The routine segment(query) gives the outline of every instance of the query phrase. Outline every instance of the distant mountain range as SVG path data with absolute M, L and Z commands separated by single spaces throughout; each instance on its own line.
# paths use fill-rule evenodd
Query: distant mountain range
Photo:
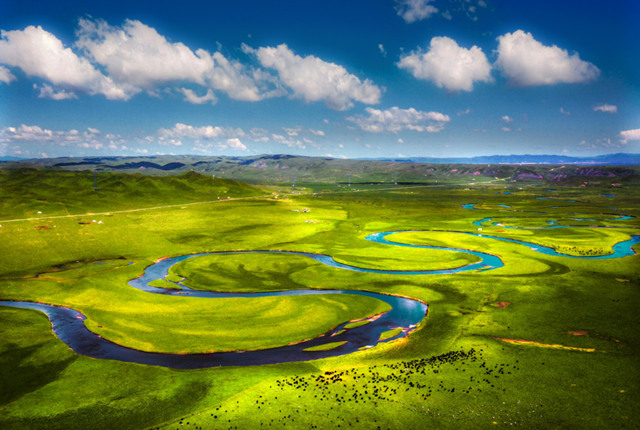
M 640 165 L 640 154 L 616 153 L 590 157 L 575 157 L 555 155 L 502 155 L 480 156 L 461 158 L 456 157 L 452 158 L 419 157 L 397 158 L 368 158 L 367 160 L 416 163 L 429 164 L 552 164 L 557 165 L 562 164 L 585 165 Z
M 617 153 L 588 157 L 578 157 L 555 155 L 500 155 L 465 157 L 403 157 L 359 158 L 354 160 L 368 161 L 401 162 L 427 164 L 544 164 L 562 165 L 560 164 L 583 165 L 640 165 L 640 154 L 622 153 Z M 38 164 L 44 164 L 37 159 L 28 159 L 10 156 L 0 156 L 0 162 L 9 162 L 26 161 Z M 88 159 L 99 160 L 98 162 L 85 162 L 81 164 L 98 164 L 104 160 L 120 160 L 138 158 L 122 156 L 114 156 L 110 157 L 88 157 Z M 285 158 L 319 158 L 282 154 L 276 155 L 262 155 L 256 157 Z M 216 158 L 240 159 L 244 158 L 253 159 L 257 156 L 243 157 L 233 157 L 217 156 Z M 61 157 L 56 160 L 70 159 L 77 160 L 83 157 Z M 55 164 L 62 167 L 66 164 L 58 162 L 59 163 L 43 163 L 46 164 Z M 149 167 L 140 162 L 140 165 L 131 167 Z M 173 170 L 173 166 L 165 170 Z M 191 156 L 177 156 L 177 158 Z
M 395 158 L 362 160 L 299 156 L 282 154 L 264 154 L 245 157 L 177 155 L 163 155 L 139 157 L 121 157 L 115 156 L 46 158 L 1 162 L 0 169 L 37 169 L 92 170 L 99 174 L 114 172 L 148 175 L 179 175 L 192 171 L 202 175 L 226 178 L 253 184 L 317 183 L 348 184 L 402 184 L 467 183 L 487 181 L 538 182 L 573 184 L 640 184 L 640 154 L 616 154 L 586 158 L 545 155 L 525 155 L 491 156 L 464 158 Z
M 10 156 L 0 156 L 0 162 L 5 161 L 3 162 L 14 161 L 19 161 L 23 160 L 22 158 Z

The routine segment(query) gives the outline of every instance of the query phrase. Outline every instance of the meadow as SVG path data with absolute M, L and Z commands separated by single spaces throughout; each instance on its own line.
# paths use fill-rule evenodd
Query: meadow
M 396 242 L 480 251 L 500 257 L 504 267 L 445 275 L 411 275 L 355 272 L 333 268 L 301 256 L 277 254 L 214 255 L 189 259 L 173 267 L 162 287 L 174 288 L 176 280 L 195 290 L 254 292 L 306 289 L 359 290 L 412 297 L 428 304 L 428 317 L 409 336 L 346 355 L 316 360 L 266 365 L 183 370 L 91 358 L 77 354 L 54 336 L 48 318 L 40 312 L 0 306 L 0 427 L 4 429 L 147 428 L 488 428 L 517 425 L 526 428 L 635 428 L 640 418 L 640 330 L 636 311 L 640 305 L 639 255 L 610 259 L 578 258 L 610 254 L 613 245 L 640 233 L 637 189 L 632 186 L 565 187 L 500 180 L 469 185 L 460 183 L 425 186 L 368 186 L 364 189 L 308 183 L 300 188 L 255 186 L 193 173 L 162 177 L 105 173 L 94 192 L 92 173 L 44 170 L 0 171 L 0 300 L 32 301 L 74 308 L 87 316 L 86 327 L 112 342 L 147 351 L 186 353 L 271 348 L 317 336 L 344 322 L 359 320 L 388 310 L 384 302 L 358 295 L 333 295 L 207 299 L 149 294 L 127 284 L 161 257 L 220 251 L 279 250 L 331 255 L 341 263 L 374 269 L 401 270 L 431 270 L 455 268 L 477 262 L 477 258 L 466 253 L 385 245 L 364 240 L 372 232 L 405 231 L 391 236 Z M 547 256 L 531 248 L 546 246 L 569 256 Z M 477 234 L 521 240 L 532 246 L 494 240 Z

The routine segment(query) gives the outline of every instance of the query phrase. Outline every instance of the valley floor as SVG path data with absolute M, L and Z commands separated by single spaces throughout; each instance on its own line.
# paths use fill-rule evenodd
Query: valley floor
M 132 288 L 127 282 L 142 275 L 146 268 L 161 258 L 205 252 L 275 250 L 329 255 L 340 264 L 371 269 L 370 273 L 331 267 L 304 256 L 281 254 L 230 254 L 193 258 L 175 266 L 157 287 L 171 287 L 175 281 L 195 290 L 254 292 L 312 289 L 367 291 L 411 297 L 428 304 L 428 315 L 410 335 L 342 356 L 289 363 L 182 370 L 92 358 L 77 354 L 53 334 L 48 317 L 37 311 L 0 306 L 0 427 L 4 429 L 217 428 L 478 428 L 515 425 L 527 428 L 635 428 L 640 417 L 640 331 L 636 312 L 640 305 L 639 245 L 629 244 L 626 257 L 613 248 L 640 234 L 640 206 L 634 189 L 554 187 L 505 183 L 376 189 L 361 192 L 345 189 L 329 193 L 276 193 L 238 183 L 184 176 L 175 178 L 144 178 L 119 183 L 81 198 L 56 190 L 21 192 L 22 184 L 5 182 L 0 216 L 0 300 L 40 302 L 82 311 L 87 329 L 112 342 L 148 352 L 203 353 L 233 349 L 262 349 L 316 337 L 345 321 L 358 320 L 387 310 L 379 300 L 360 300 L 354 295 L 216 299 L 152 294 Z M 496 256 L 503 265 L 447 274 L 408 274 L 404 272 L 452 269 L 477 263 L 481 259 L 465 250 Z M 459 250 L 397 246 L 364 239 L 375 232 L 400 232 L 387 237 L 397 243 Z M 60 173 L 72 187 L 76 173 Z

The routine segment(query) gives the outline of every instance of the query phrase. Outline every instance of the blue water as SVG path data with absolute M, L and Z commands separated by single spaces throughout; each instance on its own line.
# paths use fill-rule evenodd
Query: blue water
M 548 229 L 571 228 L 587 227 L 582 225 L 558 225 L 557 220 L 550 220 L 545 222 L 549 225 L 548 226 L 536 227 L 521 227 L 505 225 L 499 222 L 492 222 L 492 216 L 471 222 L 474 225 L 480 227 L 485 227 L 490 221 L 492 225 L 507 229 L 520 230 L 535 230 Z M 604 221 L 618 221 L 635 219 L 635 216 L 618 215 L 614 215 L 614 218 L 608 218 L 599 220 L 590 218 L 570 218 L 574 221 L 587 221 L 591 222 Z M 610 229 L 619 228 L 629 228 L 622 226 L 606 226 L 590 225 L 589 228 L 606 228 Z
M 185 255 L 162 260 L 146 268 L 141 276 L 128 282 L 131 287 L 150 293 L 175 296 L 206 298 L 281 296 L 296 295 L 345 294 L 368 296 L 388 303 L 393 308 L 376 319 L 361 327 L 344 329 L 346 322 L 320 337 L 293 345 L 256 351 L 238 351 L 201 354 L 171 354 L 142 352 L 113 343 L 88 330 L 83 321 L 87 318 L 77 310 L 39 303 L 14 301 L 0 301 L 0 306 L 6 306 L 39 310 L 50 318 L 55 335 L 79 354 L 99 358 L 184 369 L 189 369 L 222 366 L 240 366 L 310 360 L 348 354 L 380 343 L 379 337 L 384 331 L 400 328 L 402 332 L 386 342 L 408 335 L 420 324 L 426 315 L 428 308 L 426 304 L 413 299 L 363 291 L 341 290 L 300 290 L 253 293 L 228 293 L 193 290 L 180 283 L 182 290 L 157 288 L 149 285 L 153 280 L 164 279 L 171 266 L 187 259 L 210 255 L 229 255 L 262 253 L 298 255 L 306 257 L 333 268 L 359 272 L 392 275 L 443 275 L 474 271 L 492 270 L 503 267 L 504 263 L 499 257 L 486 253 L 464 249 L 402 243 L 388 239 L 389 235 L 419 231 L 425 233 L 430 231 L 411 230 L 374 233 L 366 237 L 366 240 L 384 245 L 439 250 L 466 253 L 480 258 L 479 262 L 448 269 L 407 271 L 370 269 L 339 263 L 329 255 L 287 251 L 234 251 Z M 632 235 L 630 239 L 614 244 L 611 254 L 596 256 L 577 256 L 560 253 L 551 248 L 524 241 L 470 232 L 448 232 L 468 235 L 527 246 L 532 250 L 546 255 L 579 259 L 610 259 L 635 255 L 632 247 L 640 242 L 640 235 Z M 347 341 L 344 345 L 328 351 L 303 351 L 308 348 L 339 341 Z M 560 225 L 552 219 L 544 229 L 575 227 Z M 491 222 L 491 217 L 472 222 L 476 227 Z M 617 215 L 607 220 L 628 220 L 634 217 Z M 466 209 L 475 209 L 475 203 L 461 206 Z M 591 219 L 575 218 L 579 221 L 596 221 Z M 493 222 L 505 228 L 523 228 L 506 226 Z
M 583 259 L 607 259 L 618 258 L 635 255 L 635 251 L 631 248 L 640 242 L 640 235 L 632 235 L 630 239 L 628 240 L 616 243 L 612 248 L 612 254 L 595 256 L 578 256 L 560 253 L 551 248 L 546 247 L 528 242 L 507 238 L 486 235 L 482 234 L 465 232 L 460 232 L 463 234 L 507 242 L 519 244 L 527 246 L 532 250 L 543 254 L 570 258 Z M 553 226 L 545 228 L 562 228 L 565 226 Z
M 391 310 L 372 322 L 360 327 L 345 329 L 346 322 L 318 338 L 292 345 L 256 351 L 240 351 L 194 354 L 176 354 L 144 352 L 116 344 L 103 338 L 87 329 L 84 323 L 86 317 L 78 311 L 73 309 L 32 302 L 0 301 L 0 306 L 32 309 L 45 313 L 51 321 L 55 335 L 77 353 L 95 358 L 114 360 L 181 369 L 192 369 L 225 366 L 242 366 L 302 361 L 331 357 L 347 354 L 384 342 L 388 342 L 407 335 L 414 330 L 426 315 L 427 305 L 416 300 L 388 295 L 357 291 L 336 290 L 318 291 L 304 290 L 302 291 L 279 292 L 271 295 L 320 294 L 350 294 L 368 296 L 384 301 L 392 306 Z M 346 341 L 344 345 L 328 351 L 304 351 L 304 349 L 328 343 Z M 402 327 L 402 333 L 380 342 L 379 337 L 385 331 Z M 218 293 L 213 293 L 217 295 L 199 297 L 236 297 L 241 296 L 234 293 L 222 296 Z

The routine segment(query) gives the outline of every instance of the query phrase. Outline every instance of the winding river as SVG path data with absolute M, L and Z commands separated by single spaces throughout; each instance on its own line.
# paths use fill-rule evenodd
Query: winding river
M 295 344 L 275 348 L 253 351 L 239 351 L 193 354 L 176 354 L 144 352 L 119 345 L 105 339 L 87 329 L 84 323 L 86 317 L 77 310 L 34 302 L 0 301 L 0 306 L 33 309 L 45 313 L 51 321 L 55 335 L 77 353 L 91 357 L 183 369 L 191 369 L 221 366 L 241 366 L 311 360 L 347 354 L 406 336 L 419 326 L 427 313 L 428 306 L 424 303 L 414 299 L 364 291 L 346 290 L 295 290 L 275 292 L 247 293 L 228 293 L 194 290 L 180 283 L 181 289 L 168 289 L 153 287 L 148 283 L 165 277 L 172 266 L 187 259 L 210 255 L 227 255 L 263 253 L 297 255 L 306 257 L 333 268 L 359 272 L 395 275 L 437 275 L 490 270 L 503 267 L 504 263 L 499 257 L 486 253 L 463 249 L 409 244 L 392 241 L 387 236 L 408 232 L 424 231 L 413 230 L 373 233 L 365 239 L 383 245 L 462 252 L 479 257 L 481 261 L 450 269 L 413 271 L 400 271 L 369 269 L 340 263 L 328 255 L 288 251 L 236 251 L 194 254 L 163 259 L 148 267 L 141 276 L 128 282 L 131 287 L 150 293 L 177 296 L 207 298 L 334 294 L 348 294 L 372 297 L 388 303 L 393 309 L 359 327 L 346 328 L 347 322 L 316 338 Z M 632 247 L 640 242 L 640 235 L 632 235 L 630 239 L 613 245 L 611 254 L 595 256 L 577 256 L 559 253 L 553 249 L 528 242 L 507 238 L 467 232 L 448 232 L 475 236 L 491 240 L 503 241 L 527 246 L 534 251 L 553 256 L 586 259 L 602 259 L 619 258 L 636 254 Z M 402 329 L 396 336 L 381 341 L 380 336 L 384 331 Z M 307 350 L 334 342 L 345 342 L 335 348 L 326 350 Z M 478 227 L 491 222 L 491 217 L 474 222 Z M 580 226 L 560 226 L 553 224 L 542 228 L 563 228 Z M 619 217 L 615 220 L 632 219 L 629 217 Z M 474 205 L 464 205 L 469 209 Z M 503 227 L 500 223 L 492 223 Z

